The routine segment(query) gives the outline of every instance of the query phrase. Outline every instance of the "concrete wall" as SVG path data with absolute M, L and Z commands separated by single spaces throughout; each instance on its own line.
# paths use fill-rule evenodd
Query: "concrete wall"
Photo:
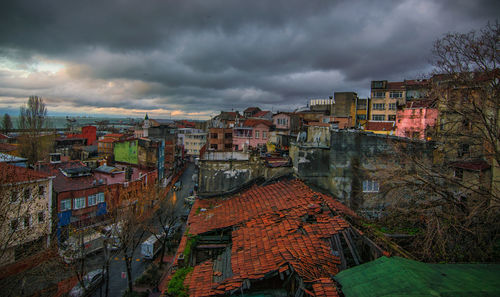
M 138 163 L 138 140 L 131 140 L 133 141 L 116 142 L 114 146 L 114 158 L 116 162 L 120 162 L 137 165 Z
M 249 160 L 199 160 L 199 182 L 198 195 L 203 196 L 216 195 L 235 190 L 249 183 L 258 179 L 271 179 L 280 176 L 292 173 L 293 169 L 291 166 L 285 167 L 267 167 L 258 155 L 250 155 Z
M 394 145 L 405 141 L 407 150 L 416 150 L 430 153 L 430 146 L 422 142 L 410 142 L 406 139 L 357 132 L 333 131 L 331 135 L 330 147 L 314 147 L 305 143 L 293 144 L 290 150 L 290 155 L 292 159 L 295 174 L 302 179 L 328 191 L 335 197 L 353 209 L 361 212 L 366 211 L 371 211 L 381 208 L 385 202 L 380 193 L 364 193 L 362 186 L 364 180 L 373 180 L 373 176 L 368 178 L 369 173 L 376 175 L 375 166 L 388 168 L 397 164 L 396 159 L 399 155 L 396 153 Z M 377 180 L 382 184 L 383 180 Z

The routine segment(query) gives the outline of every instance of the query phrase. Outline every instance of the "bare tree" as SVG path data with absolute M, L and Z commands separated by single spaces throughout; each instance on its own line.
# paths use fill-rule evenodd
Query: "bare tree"
M 2 122 L 2 129 L 4 133 L 8 133 L 11 129 L 12 131 L 13 126 L 10 115 L 6 113 L 5 112 Z
M 176 230 L 178 225 L 176 224 L 180 218 L 177 215 L 178 211 L 176 208 L 176 202 L 172 199 L 165 198 L 159 202 L 158 208 L 153 217 L 153 221 L 148 227 L 148 231 L 155 235 L 156 239 L 161 242 L 160 267 L 164 264 L 164 256 L 167 249 L 168 244 L 177 230 Z
M 439 112 L 438 123 L 434 137 L 435 149 L 431 157 L 414 153 L 406 153 L 401 148 L 398 162 L 401 166 L 377 170 L 377 177 L 385 182 L 381 188 L 386 196 L 394 202 L 387 216 L 383 218 L 384 225 L 400 230 L 405 229 L 413 229 L 414 235 L 409 245 L 411 252 L 426 261 L 490 261 L 498 260 L 498 256 L 495 252 L 495 246 L 500 239 L 499 201 L 498 176 L 500 127 L 499 120 L 499 88 L 500 80 L 498 48 L 500 39 L 500 27 L 498 23 L 485 25 L 479 32 L 461 33 L 450 33 L 435 42 L 433 53 L 436 71 L 432 79 L 430 94 L 431 98 L 437 100 Z
M 119 192 L 119 196 L 120 206 L 115 212 L 113 216 L 114 221 L 117 226 L 116 231 L 116 238 L 118 250 L 122 253 L 125 260 L 125 266 L 127 274 L 128 289 L 131 293 L 133 291 L 132 268 L 133 255 L 144 239 L 146 232 L 146 228 L 152 207 L 157 198 L 156 185 L 146 185 L 142 181 L 133 183 L 126 188 L 122 188 Z
M 20 147 L 20 152 L 23 157 L 27 158 L 29 163 L 33 164 L 47 155 L 52 145 L 53 137 L 51 137 L 42 133 L 44 129 L 48 127 L 47 110 L 44 102 L 42 98 L 37 96 L 30 96 L 25 106 L 20 107 L 19 128 L 25 130 L 19 139 Z

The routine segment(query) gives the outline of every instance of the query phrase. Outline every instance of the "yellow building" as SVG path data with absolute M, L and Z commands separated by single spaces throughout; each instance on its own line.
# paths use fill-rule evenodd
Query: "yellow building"
M 390 82 L 383 80 L 385 81 L 371 81 L 371 103 L 369 115 L 369 121 L 395 121 L 396 119 L 397 106 L 405 104 L 406 100 L 405 82 Z
M 206 144 L 207 140 L 207 133 L 191 133 L 189 134 L 185 134 L 184 143 L 187 156 L 199 157 L 199 154 L 202 147 Z

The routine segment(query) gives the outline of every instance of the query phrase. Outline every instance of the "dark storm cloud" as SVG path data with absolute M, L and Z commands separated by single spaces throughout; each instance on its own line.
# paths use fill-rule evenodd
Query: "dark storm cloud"
M 0 5 L 0 54 L 18 69 L 28 68 L 39 59 L 53 59 L 65 64 L 66 76 L 55 79 L 46 73 L 15 83 L 0 67 L 0 97 L 22 97 L 27 90 L 37 90 L 54 101 L 65 100 L 76 106 L 115 107 L 135 109 L 175 109 L 187 112 L 202 112 L 244 107 L 257 104 L 267 108 L 286 106 L 293 108 L 310 98 L 328 96 L 333 91 L 355 91 L 366 97 L 370 79 L 401 80 L 423 74 L 429 70 L 430 49 L 434 40 L 449 31 L 467 31 L 478 28 L 495 19 L 500 8 L 497 1 L 263 1 L 118 1 L 3 1 Z

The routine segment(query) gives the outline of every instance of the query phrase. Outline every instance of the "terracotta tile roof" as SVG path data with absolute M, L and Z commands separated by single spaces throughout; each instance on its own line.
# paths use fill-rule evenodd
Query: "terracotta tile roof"
M 295 271 L 304 281 L 321 285 L 316 287 L 327 295 L 319 296 L 337 296 L 331 294 L 334 283 L 323 283 L 323 278 L 328 278 L 337 273 L 340 259 L 332 254 L 328 238 L 350 227 L 349 223 L 339 215 L 343 214 L 356 217 L 354 212 L 330 196 L 315 192 L 299 180 L 286 180 L 265 186 L 254 186 L 246 191 L 225 199 L 196 200 L 193 209 L 206 209 L 202 211 L 192 211 L 188 221 L 189 233 L 197 235 L 223 228 L 232 227 L 231 265 L 232 276 L 218 283 L 214 282 L 214 275 L 220 276 L 220 272 L 214 270 L 214 262 L 209 260 L 195 266 L 193 271 L 184 282 L 190 289 L 190 296 L 209 296 L 227 293 L 242 286 L 245 280 L 261 280 L 274 273 Z M 185 235 L 177 252 L 183 252 L 186 242 Z
M 406 86 L 425 86 L 429 85 L 429 80 L 427 79 L 421 79 L 417 80 L 405 80 L 404 82 Z
M 388 131 L 395 130 L 395 123 L 391 121 L 384 122 L 380 121 L 381 122 L 375 121 L 368 121 L 365 125 L 365 130 L 380 131 Z
M 482 160 L 472 160 L 468 161 L 463 161 L 450 163 L 452 167 L 460 168 L 468 170 L 478 171 L 482 171 L 490 168 L 491 167 L 486 161 Z
M 320 278 L 312 286 L 316 297 L 334 297 L 339 296 L 334 281 L 329 278 Z
M 260 108 L 256 107 L 249 107 L 244 110 L 245 113 L 248 112 L 260 111 Z
M 387 89 L 390 90 L 404 90 L 405 86 L 405 82 L 388 82 L 387 85 Z
M 268 114 L 272 112 L 269 111 L 260 111 L 256 113 L 252 116 L 254 117 L 258 117 L 256 118 L 262 117 L 264 117 Z
M 112 143 L 117 141 L 116 139 L 110 138 L 106 138 L 98 140 L 98 142 L 105 143 Z
M 112 134 L 107 134 L 103 136 L 106 137 L 115 137 L 119 138 L 124 136 L 124 134 L 118 133 L 110 133 Z
M 50 177 L 51 175 L 38 172 L 34 170 L 22 167 L 11 165 L 4 163 L 0 163 L 0 184 L 12 183 L 23 182 L 32 180 L 45 179 Z
M 248 119 L 244 121 L 243 126 L 246 127 L 253 127 L 258 125 L 261 124 L 268 126 L 268 127 L 272 126 L 272 122 L 267 120 L 261 119 Z

